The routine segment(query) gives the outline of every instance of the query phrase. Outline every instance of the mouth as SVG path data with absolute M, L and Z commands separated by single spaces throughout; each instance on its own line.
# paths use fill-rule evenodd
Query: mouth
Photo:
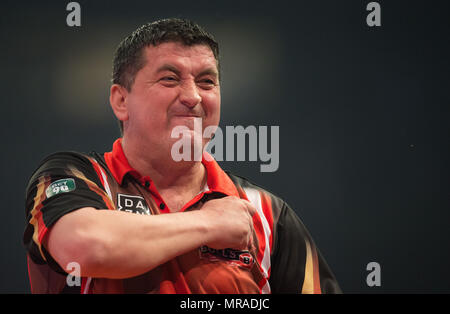
M 187 114 L 182 114 L 180 115 L 176 115 L 172 116 L 175 118 L 182 119 L 202 119 L 203 117 L 199 115 Z
M 203 122 L 203 120 L 201 116 L 192 114 L 179 114 L 172 116 L 172 125 L 180 126 L 181 125 L 188 127 L 191 130 L 197 129 L 200 125 L 200 129 Z

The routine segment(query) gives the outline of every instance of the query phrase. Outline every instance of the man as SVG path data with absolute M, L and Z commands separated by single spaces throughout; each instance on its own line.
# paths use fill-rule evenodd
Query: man
M 171 136 L 174 127 L 185 126 L 194 139 L 194 120 L 201 120 L 203 128 L 218 126 L 220 114 L 219 53 L 217 44 L 211 35 L 192 22 L 178 19 L 165 19 L 142 26 L 122 42 L 116 51 L 110 95 L 111 106 L 120 123 L 123 136 L 114 143 L 112 151 L 104 154 L 57 153 L 47 157 L 30 179 L 26 201 L 27 225 L 24 235 L 24 243 L 28 251 L 29 275 L 33 292 L 133 293 L 340 293 L 338 284 L 302 223 L 291 208 L 281 199 L 240 177 L 225 173 L 206 152 L 201 161 L 191 160 L 176 162 L 171 154 L 176 139 Z M 78 265 L 82 285 L 71 287 L 66 279 L 69 265 Z M 209 139 L 202 139 L 201 148 L 205 147 Z

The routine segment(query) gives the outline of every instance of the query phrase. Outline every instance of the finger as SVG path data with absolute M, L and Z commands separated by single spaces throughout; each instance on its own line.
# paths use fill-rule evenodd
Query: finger
M 243 202 L 251 216 L 254 216 L 252 215 L 256 212 L 256 208 L 253 205 L 253 204 L 248 201 L 244 199 L 241 199 L 242 203 Z
M 247 248 L 249 248 L 247 249 L 251 251 L 253 250 L 254 240 L 253 236 L 250 234 L 249 236 Z
M 253 216 L 257 211 L 255 207 L 251 204 L 249 203 L 247 206 L 248 213 L 249 213 L 252 218 Z

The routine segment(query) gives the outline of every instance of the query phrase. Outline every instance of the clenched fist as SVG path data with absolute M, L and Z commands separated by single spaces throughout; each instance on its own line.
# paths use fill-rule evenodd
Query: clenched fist
M 223 198 L 210 200 L 205 203 L 200 210 L 206 220 L 208 231 L 205 245 L 215 249 L 221 249 L 230 248 L 242 250 L 250 248 L 252 244 L 253 226 L 252 216 L 255 214 L 256 210 L 250 202 L 233 196 L 228 196 Z

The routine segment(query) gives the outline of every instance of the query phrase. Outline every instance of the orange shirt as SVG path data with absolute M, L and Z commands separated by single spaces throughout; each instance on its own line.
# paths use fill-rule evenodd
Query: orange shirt
M 82 154 L 73 152 L 57 153 L 47 157 L 33 175 L 27 188 L 27 225 L 24 235 L 24 244 L 28 251 L 29 272 L 32 291 L 43 293 L 49 292 L 112 293 L 213 293 L 233 294 L 240 293 L 305 292 L 315 293 L 339 291 L 339 287 L 307 231 L 294 212 L 287 204 L 276 196 L 240 177 L 224 172 L 215 161 L 204 158 L 202 162 L 207 172 L 207 183 L 204 190 L 183 206 L 180 212 L 196 210 L 210 199 L 231 195 L 248 200 L 256 207 L 258 213 L 253 216 L 253 246 L 248 252 L 231 249 L 217 250 L 204 246 L 175 258 L 141 275 L 128 279 L 82 278 L 80 287 L 68 287 L 65 280 L 67 273 L 53 259 L 42 245 L 42 240 L 51 225 L 64 215 L 74 210 L 85 207 L 125 211 L 131 214 L 152 215 L 168 214 L 170 210 L 157 190 L 151 178 L 143 176 L 130 166 L 122 149 L 120 138 L 114 142 L 112 151 L 101 155 L 96 153 Z M 123 239 L 123 246 L 127 244 L 131 239 Z

